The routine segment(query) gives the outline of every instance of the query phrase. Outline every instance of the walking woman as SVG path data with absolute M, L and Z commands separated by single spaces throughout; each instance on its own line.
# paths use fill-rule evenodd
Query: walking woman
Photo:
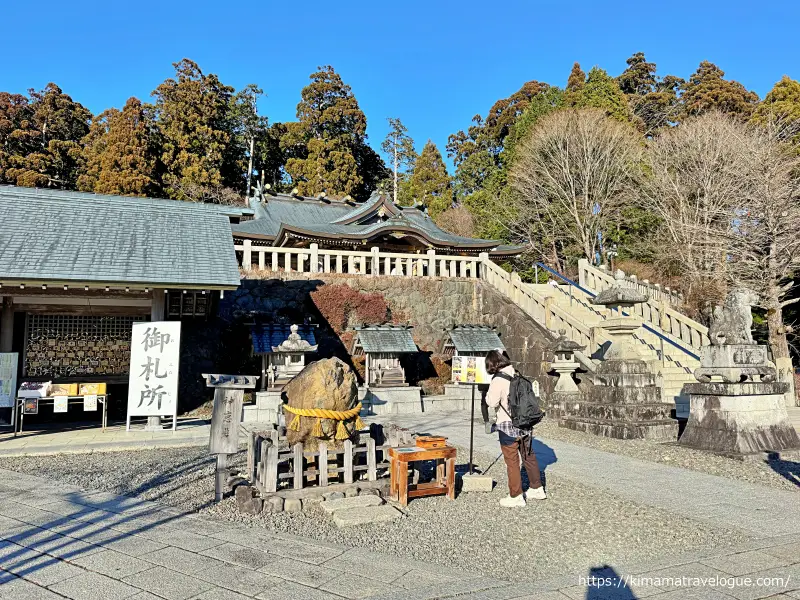
M 500 351 L 494 350 L 488 353 L 485 360 L 487 372 L 492 378 L 486 397 L 487 406 L 497 409 L 497 418 L 495 428 L 498 432 L 501 449 L 507 469 L 509 490 L 509 495 L 499 501 L 502 507 L 522 507 L 526 505 L 526 499 L 523 493 L 520 466 L 520 455 L 531 485 L 527 492 L 527 499 L 545 500 L 547 496 L 542 485 L 539 467 L 532 445 L 532 431 L 523 431 L 513 425 L 508 403 L 510 383 L 516 372 L 508 359 Z

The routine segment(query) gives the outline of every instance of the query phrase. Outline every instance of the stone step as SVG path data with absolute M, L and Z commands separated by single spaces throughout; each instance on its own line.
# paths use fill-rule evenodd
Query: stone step
M 320 504 L 321 509 L 328 514 L 334 514 L 338 511 L 343 510 L 347 510 L 355 508 L 364 508 L 383 505 L 383 501 L 379 496 L 373 495 L 360 495 L 362 496 L 347 497 L 343 498 L 326 500 Z
M 333 521 L 339 528 L 362 525 L 373 523 L 382 523 L 398 519 L 404 516 L 402 512 L 390 505 L 363 507 L 338 510 L 333 514 Z

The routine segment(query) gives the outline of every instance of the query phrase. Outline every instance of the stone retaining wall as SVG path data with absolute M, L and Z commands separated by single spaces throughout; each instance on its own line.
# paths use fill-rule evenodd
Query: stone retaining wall
M 362 292 L 382 294 L 393 311 L 414 326 L 413 335 L 419 347 L 428 354 L 440 352 L 446 328 L 459 324 L 483 324 L 496 326 L 511 358 L 525 375 L 539 379 L 545 397 L 552 391 L 556 379 L 544 373 L 543 360 L 551 336 L 518 307 L 483 282 L 474 280 L 385 277 L 309 274 L 283 274 L 283 278 L 245 278 L 238 290 L 226 293 L 218 305 L 217 316 L 184 329 L 181 383 L 181 409 L 191 409 L 211 397 L 199 381 L 199 373 L 208 371 L 251 374 L 260 373 L 260 361 L 251 354 L 248 324 L 255 320 L 301 322 L 309 316 L 318 325 L 319 352 L 311 360 L 333 356 L 349 361 L 348 350 L 320 315 L 309 294 L 327 284 L 345 284 Z

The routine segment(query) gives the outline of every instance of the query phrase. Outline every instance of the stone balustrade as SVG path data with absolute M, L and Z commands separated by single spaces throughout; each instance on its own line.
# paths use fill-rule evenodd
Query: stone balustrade
M 270 272 L 325 273 L 413 277 L 431 276 L 435 277 L 468 278 L 476 279 L 480 277 L 479 267 L 482 257 L 457 256 L 436 254 L 435 250 L 429 250 L 424 254 L 414 254 L 381 252 L 379 248 L 373 247 L 370 252 L 342 250 L 320 249 L 317 244 L 311 244 L 309 248 L 291 248 L 254 245 L 251 240 L 245 240 L 240 244 L 235 244 L 234 249 L 242 269 L 246 271 L 257 269 Z
M 648 295 L 650 299 L 645 303 L 636 305 L 633 311 L 634 316 L 641 318 L 644 322 L 658 327 L 661 331 L 683 345 L 698 351 L 704 346 L 709 344 L 708 328 L 674 309 L 682 299 L 678 294 L 668 288 L 662 288 L 657 284 L 651 284 L 646 281 L 640 281 L 631 275 L 621 280 L 624 285 L 629 285 Z M 619 283 L 611 272 L 591 266 L 584 258 L 579 263 L 579 284 L 596 294 Z

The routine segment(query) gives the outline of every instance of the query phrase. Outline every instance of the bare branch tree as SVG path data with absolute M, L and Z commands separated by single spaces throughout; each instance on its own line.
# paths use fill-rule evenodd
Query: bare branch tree
M 775 359 L 790 357 L 787 335 L 792 328 L 784 324 L 783 308 L 800 300 L 786 297 L 794 285 L 794 274 L 800 267 L 800 183 L 800 159 L 795 148 L 787 142 L 795 133 L 787 131 L 786 123 L 774 119 L 761 126 L 742 126 L 743 149 L 747 161 L 746 170 L 739 175 L 747 183 L 746 194 L 733 205 L 730 217 L 731 225 L 721 240 L 726 246 L 727 255 L 726 270 L 729 280 L 735 285 L 748 287 L 759 293 L 762 307 L 766 309 L 770 344 Z
M 641 167 L 642 144 L 635 130 L 629 125 L 609 118 L 600 110 L 584 109 L 559 111 L 543 118 L 518 148 L 516 161 L 510 173 L 510 180 L 516 191 L 515 222 L 506 224 L 518 239 L 528 241 L 535 253 L 546 257 L 557 253 L 557 247 L 572 247 L 592 262 L 600 245 L 601 235 L 633 192 Z
M 641 189 L 641 199 L 646 209 L 658 216 L 661 222 L 660 235 L 654 240 L 660 250 L 657 254 L 663 270 L 681 275 L 686 296 L 717 300 L 724 289 L 725 272 L 721 267 L 725 260 L 725 242 L 721 239 L 731 226 L 730 213 L 732 202 L 745 195 L 749 184 L 742 175 L 747 167 L 743 127 L 720 113 L 709 113 L 686 121 L 678 127 L 664 130 L 650 142 L 647 153 L 649 175 L 644 179 Z

